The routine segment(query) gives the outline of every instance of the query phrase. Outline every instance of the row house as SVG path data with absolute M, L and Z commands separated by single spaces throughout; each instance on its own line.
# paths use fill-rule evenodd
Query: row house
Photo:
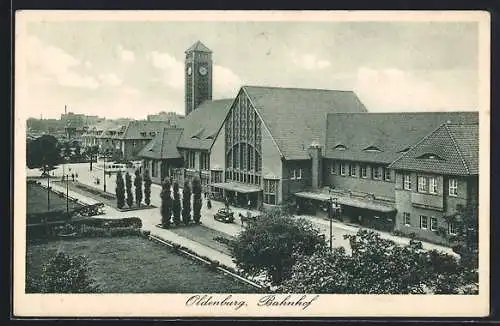
M 168 127 L 162 129 L 151 142 L 150 142 L 140 151 L 138 155 L 142 160 L 141 164 L 145 173 L 147 173 L 151 176 L 152 182 L 160 184 L 166 177 L 171 177 L 175 169 L 183 167 L 183 159 L 177 148 L 178 143 L 183 130 L 179 128 L 174 128 Z
M 122 160 L 131 161 L 140 160 L 139 152 L 152 140 L 165 129 L 164 128 L 169 126 L 165 121 L 155 121 L 137 120 L 135 121 L 130 121 L 125 127 L 122 134 L 121 132 L 111 139 L 114 141 L 116 147 L 120 152 L 121 158 Z

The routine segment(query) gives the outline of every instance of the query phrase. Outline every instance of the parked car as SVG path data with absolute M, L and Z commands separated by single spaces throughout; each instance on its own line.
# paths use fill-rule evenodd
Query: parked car
M 226 223 L 233 223 L 234 221 L 234 212 L 227 208 L 220 208 L 214 216 L 214 219 L 221 222 Z

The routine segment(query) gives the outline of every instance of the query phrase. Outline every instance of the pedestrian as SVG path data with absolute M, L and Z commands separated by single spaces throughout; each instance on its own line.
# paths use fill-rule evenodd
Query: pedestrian
M 251 205 L 251 200 L 249 199 L 247 203 L 247 207 L 250 211 Z
M 72 173 L 72 180 L 74 183 L 75 179 L 75 175 L 76 174 Z
M 207 200 L 207 208 L 210 210 L 212 207 L 211 201 L 209 197 Z

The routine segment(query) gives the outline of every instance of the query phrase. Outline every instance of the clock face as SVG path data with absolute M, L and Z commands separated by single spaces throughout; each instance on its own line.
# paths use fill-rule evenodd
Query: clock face
M 191 75 L 192 71 L 192 70 L 191 66 L 188 66 L 187 70 L 187 74 L 190 75 Z
M 206 75 L 208 71 L 207 68 L 206 68 L 202 66 L 202 67 L 199 68 L 199 73 L 202 75 Z

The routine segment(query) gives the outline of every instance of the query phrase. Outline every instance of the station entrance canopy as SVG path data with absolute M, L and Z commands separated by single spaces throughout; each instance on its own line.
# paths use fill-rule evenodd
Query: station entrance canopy
M 373 200 L 364 198 L 358 198 L 346 195 L 333 194 L 331 195 L 326 193 L 312 192 L 297 192 L 295 196 L 308 199 L 322 201 L 329 201 L 331 197 L 332 199 L 336 199 L 338 204 L 354 207 L 387 213 L 395 211 L 395 209 L 392 205 L 383 203 L 377 202 Z

